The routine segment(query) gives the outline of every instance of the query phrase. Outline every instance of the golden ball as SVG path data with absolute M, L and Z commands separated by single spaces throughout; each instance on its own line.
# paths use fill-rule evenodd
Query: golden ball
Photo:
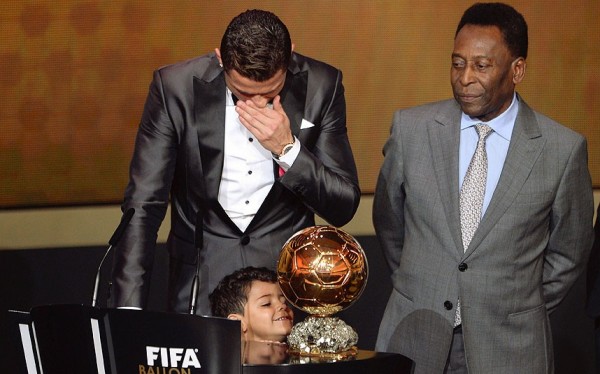
M 296 307 L 312 315 L 323 316 L 328 316 L 345 309 L 358 299 L 365 287 L 368 276 L 368 266 L 365 254 L 361 246 L 351 235 L 340 229 L 329 225 L 308 227 L 296 233 L 286 242 L 281 250 L 277 270 L 279 283 L 283 293 L 290 303 Z

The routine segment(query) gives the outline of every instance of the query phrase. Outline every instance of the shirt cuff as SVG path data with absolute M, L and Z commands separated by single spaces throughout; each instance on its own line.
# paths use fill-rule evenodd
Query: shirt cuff
M 294 135 L 294 143 L 291 149 L 284 155 L 279 157 L 279 159 L 274 159 L 282 169 L 287 172 L 287 171 L 293 164 L 299 154 L 301 146 L 300 142 Z

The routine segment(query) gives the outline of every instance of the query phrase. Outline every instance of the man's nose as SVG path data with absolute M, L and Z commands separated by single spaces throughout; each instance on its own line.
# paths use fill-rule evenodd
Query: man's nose
M 473 67 L 468 65 L 467 64 L 460 74 L 459 79 L 460 83 L 465 86 L 473 82 L 474 74 Z
M 252 101 L 257 107 L 262 108 L 266 107 L 269 101 L 269 99 L 265 97 L 258 95 L 256 95 L 251 98 Z

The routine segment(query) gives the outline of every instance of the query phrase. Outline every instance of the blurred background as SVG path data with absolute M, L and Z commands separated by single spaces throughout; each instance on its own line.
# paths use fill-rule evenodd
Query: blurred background
M 273 11 L 287 24 L 298 52 L 330 63 L 343 71 L 348 109 L 348 126 L 363 191 L 372 194 L 382 157 L 381 148 L 388 134 L 393 110 L 451 97 L 449 71 L 454 32 L 459 18 L 470 2 L 458 1 L 155 1 L 134 0 L 87 1 L 5 1 L 0 19 L 0 89 L 3 93 L 0 108 L 0 208 L 63 206 L 117 203 L 122 199 L 134 137 L 153 70 L 163 65 L 194 57 L 216 48 L 230 19 L 245 9 L 258 7 Z M 589 140 L 590 164 L 596 186 L 600 187 L 600 30 L 600 3 L 596 1 L 547 1 L 510 1 L 525 17 L 530 27 L 530 50 L 525 82 L 517 89 L 531 106 L 586 136 Z

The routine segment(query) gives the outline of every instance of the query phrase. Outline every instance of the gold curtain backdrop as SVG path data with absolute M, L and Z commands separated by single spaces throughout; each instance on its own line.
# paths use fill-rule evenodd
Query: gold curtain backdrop
M 0 103 L 0 208 L 78 205 L 120 202 L 126 183 L 134 138 L 152 73 L 157 67 L 206 53 L 218 46 L 225 28 L 231 18 L 247 8 L 259 8 L 273 11 L 288 25 L 297 52 L 331 63 L 343 70 L 348 112 L 348 127 L 364 194 L 373 192 L 382 157 L 381 150 L 388 135 L 394 110 L 451 97 L 449 78 L 450 60 L 455 29 L 462 12 L 473 2 L 467 1 L 350 0 L 246 1 L 147 1 L 143 0 L 79 1 L 69 0 L 25 1 L 5 0 L 0 15 L 0 88 L 3 93 Z M 518 89 L 526 101 L 536 109 L 586 136 L 588 140 L 589 164 L 595 187 L 600 185 L 600 1 L 529 0 L 525 1 L 507 1 L 525 16 L 530 28 L 530 46 L 526 78 Z

